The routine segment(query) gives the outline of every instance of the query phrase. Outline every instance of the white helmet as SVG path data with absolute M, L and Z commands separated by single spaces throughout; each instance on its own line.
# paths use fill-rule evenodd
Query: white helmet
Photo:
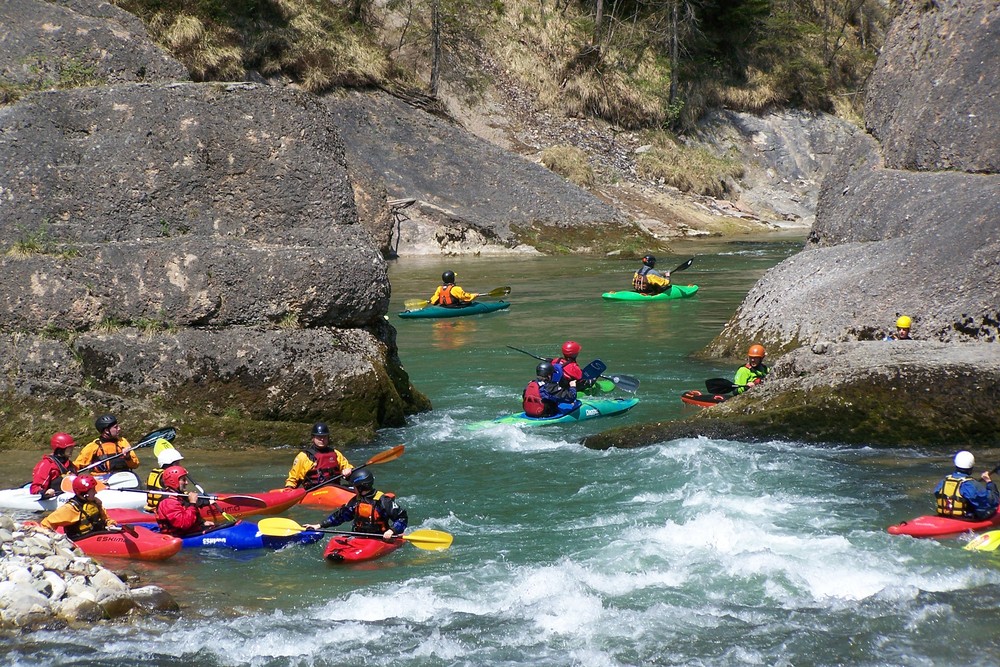
M 169 449 L 165 449 L 158 454 L 157 459 L 159 467 L 164 468 L 183 459 L 183 457 L 178 450 L 171 448 Z
M 964 450 L 957 452 L 954 458 L 954 464 L 956 469 L 971 470 L 976 462 L 974 456 L 971 452 Z

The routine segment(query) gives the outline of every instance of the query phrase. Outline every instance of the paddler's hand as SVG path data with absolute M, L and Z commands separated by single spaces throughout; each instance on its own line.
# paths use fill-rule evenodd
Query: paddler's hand
M 350 466 L 346 466 L 348 467 L 344 467 L 341 471 L 341 475 L 345 478 L 349 478 L 352 473 L 354 470 L 354 468 Z
M 189 491 L 187 494 L 187 499 L 189 503 L 193 505 L 197 505 L 199 500 L 199 493 L 196 491 Z
M 122 526 L 115 524 L 109 524 L 106 526 L 106 530 L 110 532 L 122 532 L 123 530 Z
M 41 499 L 53 499 L 56 495 L 56 490 L 50 488 L 43 492 Z
M 990 471 L 985 471 L 981 474 L 981 478 L 980 478 L 983 482 L 989 484 L 991 481 Z
M 319 524 L 303 524 L 303 528 L 307 530 L 317 530 L 320 528 Z
M 389 529 L 384 532 L 383 537 L 385 540 L 389 540 L 393 538 L 395 534 L 394 534 L 393 530 Z

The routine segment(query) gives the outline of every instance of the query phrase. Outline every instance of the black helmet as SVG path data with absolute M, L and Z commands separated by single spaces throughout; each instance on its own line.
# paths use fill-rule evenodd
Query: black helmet
M 102 433 L 107 429 L 117 424 L 117 420 L 115 416 L 111 414 L 106 414 L 97 418 L 95 422 L 95 427 L 98 432 Z
M 445 283 L 454 283 L 456 279 L 456 276 L 454 272 L 450 270 L 448 270 L 442 273 L 442 281 Z
M 360 469 L 352 472 L 350 479 L 351 484 L 357 489 L 364 490 L 369 490 L 373 488 L 374 478 L 371 472 L 366 469 Z
M 311 436 L 329 436 L 330 434 L 327 424 L 323 423 L 315 423 L 312 429 Z
M 549 378 L 553 376 L 554 372 L 554 366 L 549 362 L 543 362 L 538 364 L 536 368 L 536 375 L 540 377 Z
M 656 258 L 651 255 L 645 255 L 641 260 L 644 265 L 651 267 L 655 267 L 656 262 Z

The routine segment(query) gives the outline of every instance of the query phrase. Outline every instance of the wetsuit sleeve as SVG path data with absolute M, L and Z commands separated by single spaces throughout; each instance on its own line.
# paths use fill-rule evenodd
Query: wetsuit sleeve
M 174 496 L 167 496 L 159 504 L 156 511 L 157 521 L 165 523 L 170 526 L 170 532 L 177 534 L 185 532 L 201 523 L 201 517 L 196 507 L 185 502 Z
M 353 468 L 354 466 L 350 464 L 348 460 L 340 451 L 335 449 L 338 465 L 342 472 L 345 468 Z
M 319 524 L 321 528 L 327 528 L 342 524 L 353 519 L 355 512 L 356 502 L 353 498 L 348 504 L 340 508 L 331 514 Z
M 50 488 L 53 482 L 61 476 L 58 467 L 46 456 L 41 459 L 38 464 L 34 467 L 32 475 L 32 483 L 29 490 L 30 494 L 41 494 Z
M 748 389 L 748 383 L 753 379 L 753 375 L 750 369 L 745 366 L 741 366 L 735 374 L 733 383 L 739 386 L 736 391 L 741 394 Z
M 438 286 L 436 290 L 432 296 L 430 300 L 431 304 L 436 305 L 440 302 L 440 295 L 442 291 L 442 286 Z
M 959 490 L 960 494 L 972 505 L 976 518 L 982 520 L 991 517 L 997 510 L 999 493 L 996 484 L 992 481 L 987 484 L 983 484 L 972 480 L 967 480 L 962 483 Z
M 307 473 L 312 469 L 315 464 L 304 452 L 300 452 L 295 458 L 285 483 L 285 488 L 296 488 L 304 482 Z
M 93 462 L 95 455 L 99 448 L 99 444 L 95 441 L 86 445 L 81 451 L 74 461 L 74 464 L 78 469 L 86 466 Z
M 73 524 L 79 522 L 80 518 L 80 512 L 71 503 L 65 503 L 59 507 L 41 522 L 42 526 L 51 530 Z
M 395 534 L 400 534 L 404 532 L 408 524 L 408 518 L 407 511 L 398 505 L 393 498 L 384 495 L 381 500 L 382 508 L 386 521 Z
M 127 467 L 131 470 L 133 470 L 139 467 L 140 463 L 138 456 L 135 451 L 127 451 L 122 458 L 124 458 Z M 119 444 L 123 449 L 127 449 L 131 447 L 131 443 L 124 439 L 120 439 Z
M 467 302 L 471 301 L 478 296 L 478 293 L 471 293 L 465 292 L 461 287 L 457 286 L 452 287 L 451 292 L 452 296 L 458 300 Z
M 650 271 L 646 276 L 646 279 L 649 284 L 660 287 L 665 287 L 670 285 L 670 279 L 657 272 Z

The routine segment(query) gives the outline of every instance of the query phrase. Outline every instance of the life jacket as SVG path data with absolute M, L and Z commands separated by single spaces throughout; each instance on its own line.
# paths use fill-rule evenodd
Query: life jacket
M 311 446 L 303 451 L 315 465 L 305 474 L 305 486 L 311 487 L 341 474 L 341 471 L 336 451 L 332 447 L 327 451 L 319 451 L 315 446 Z
M 375 534 L 381 534 L 390 529 L 389 521 L 384 517 L 380 502 L 383 497 L 391 498 L 394 496 L 377 492 L 369 498 L 358 498 L 355 508 L 355 517 L 353 527 L 355 532 Z
M 963 519 L 975 519 L 974 509 L 970 503 L 961 495 L 959 489 L 962 483 L 971 480 L 969 476 L 958 477 L 950 474 L 943 480 L 941 488 L 935 495 L 936 501 L 936 511 L 937 515 Z
M 439 305 L 446 306 L 452 306 L 459 305 L 459 300 L 452 296 L 451 291 L 454 285 L 443 285 L 439 294 Z
M 162 474 L 165 470 L 161 468 L 154 468 L 149 473 L 146 484 L 147 491 L 160 490 L 165 490 L 162 481 Z M 147 493 L 145 509 L 148 512 L 155 512 L 157 507 L 164 497 L 163 495 L 156 493 Z
M 113 459 L 108 460 L 109 457 L 122 453 L 125 451 L 117 442 L 106 442 L 94 440 L 99 446 L 99 451 L 94 457 L 93 462 L 101 461 L 94 469 L 94 473 L 109 473 L 125 471 L 129 470 L 125 456 L 119 456 Z
M 531 417 L 539 417 L 544 414 L 545 406 L 540 394 L 539 388 L 541 383 L 537 380 L 533 380 L 528 384 L 523 393 L 523 409 L 526 414 Z
M 53 454 L 46 454 L 44 457 L 49 459 L 57 468 L 60 476 L 65 475 L 70 472 L 75 472 L 76 468 L 75 464 L 69 459 L 62 461 Z
M 106 522 L 102 516 L 101 507 L 95 502 L 86 501 L 77 496 L 70 499 L 67 502 L 77 509 L 80 514 L 80 518 L 77 523 L 66 526 L 64 530 L 66 535 L 71 539 L 75 539 L 95 531 L 105 530 L 106 526 Z
M 642 293 L 649 293 L 655 290 L 654 289 L 647 279 L 647 274 L 653 268 L 645 265 L 641 267 L 634 273 L 632 282 L 633 290 Z

